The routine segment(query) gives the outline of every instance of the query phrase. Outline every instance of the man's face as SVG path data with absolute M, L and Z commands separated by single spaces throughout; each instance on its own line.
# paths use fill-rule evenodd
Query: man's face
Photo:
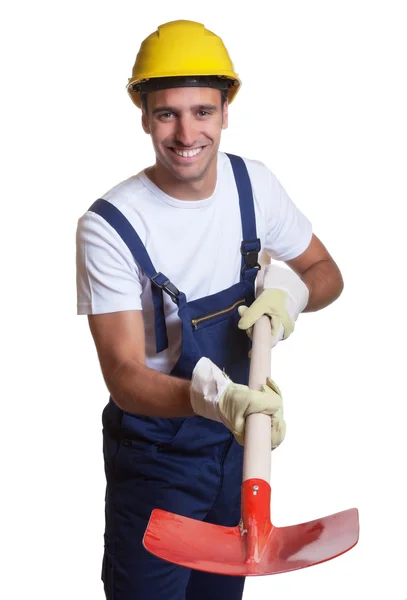
M 150 134 L 158 162 L 178 180 L 187 181 L 197 181 L 203 179 L 209 168 L 216 159 L 222 130 L 226 128 L 228 121 L 227 102 L 221 108 L 221 92 L 217 89 L 193 87 L 185 87 L 157 91 L 148 94 L 148 110 L 147 115 L 143 109 L 142 122 L 144 131 Z

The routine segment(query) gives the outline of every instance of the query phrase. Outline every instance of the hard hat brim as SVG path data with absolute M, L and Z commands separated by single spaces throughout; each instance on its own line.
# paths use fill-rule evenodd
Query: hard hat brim
M 147 93 L 164 89 L 170 89 L 186 87 L 205 87 L 222 90 L 228 90 L 228 103 L 230 104 L 233 100 L 241 86 L 241 82 L 236 76 L 230 77 L 225 76 L 201 75 L 192 74 L 187 76 L 161 77 L 145 79 L 133 78 L 129 79 L 127 86 L 127 90 L 134 104 L 141 109 L 141 93 Z

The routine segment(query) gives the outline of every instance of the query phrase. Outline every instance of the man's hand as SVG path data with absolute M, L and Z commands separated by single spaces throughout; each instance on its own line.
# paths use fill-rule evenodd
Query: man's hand
M 198 362 L 193 372 L 190 391 L 192 408 L 196 414 L 223 423 L 232 432 L 239 444 L 244 445 L 245 418 L 249 415 L 255 413 L 263 413 L 271 416 L 272 440 L 272 448 L 276 448 L 284 440 L 286 428 L 283 416 L 283 405 L 280 391 L 273 381 L 269 378 L 261 391 L 250 390 L 247 386 L 235 383 L 211 361 L 204 356 Z
M 309 297 L 309 292 L 308 288 L 298 275 L 290 269 L 272 264 L 265 266 L 264 285 L 263 291 L 250 307 L 242 306 L 238 308 L 241 318 L 237 326 L 246 331 L 251 338 L 253 325 L 263 314 L 271 317 L 272 337 L 272 348 L 281 340 L 285 339 L 293 332 L 295 321 L 307 305 Z

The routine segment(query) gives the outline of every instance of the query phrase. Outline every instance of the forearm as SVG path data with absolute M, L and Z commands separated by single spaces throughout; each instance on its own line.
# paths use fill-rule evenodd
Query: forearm
M 309 300 L 307 305 L 303 312 L 310 312 L 319 310 L 334 302 L 340 295 L 344 286 L 342 276 L 339 269 L 334 261 L 327 260 L 323 260 L 314 264 L 306 271 L 302 274 L 301 279 L 307 286 L 309 290 Z
M 190 381 L 167 375 L 150 368 L 135 360 L 130 360 L 119 365 L 109 376 L 105 376 L 105 381 L 113 399 L 120 408 L 125 411 L 142 415 L 161 418 L 187 417 L 194 415 L 190 401 Z

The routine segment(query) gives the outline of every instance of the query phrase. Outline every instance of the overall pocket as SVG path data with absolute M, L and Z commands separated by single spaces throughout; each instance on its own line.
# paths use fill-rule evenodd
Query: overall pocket
M 204 314 L 194 318 L 190 321 L 194 331 L 213 325 L 224 320 L 237 315 L 238 319 L 239 319 L 237 308 L 241 305 L 245 304 L 246 298 L 243 297 L 232 304 L 231 305 L 212 312 L 208 314 Z
M 172 444 L 180 435 L 185 424 L 186 418 L 158 418 L 132 414 L 124 412 L 122 422 L 120 436 L 125 445 L 141 449 L 151 446 L 164 446 Z
M 249 361 L 248 354 L 251 348 L 251 341 L 245 331 L 239 329 L 237 325 L 240 318 L 237 308 L 246 302 L 244 297 L 231 305 L 219 310 L 194 318 L 191 323 L 194 339 L 199 348 L 201 355 L 207 357 L 229 376 L 236 383 L 241 383 L 247 386 L 249 373 Z

